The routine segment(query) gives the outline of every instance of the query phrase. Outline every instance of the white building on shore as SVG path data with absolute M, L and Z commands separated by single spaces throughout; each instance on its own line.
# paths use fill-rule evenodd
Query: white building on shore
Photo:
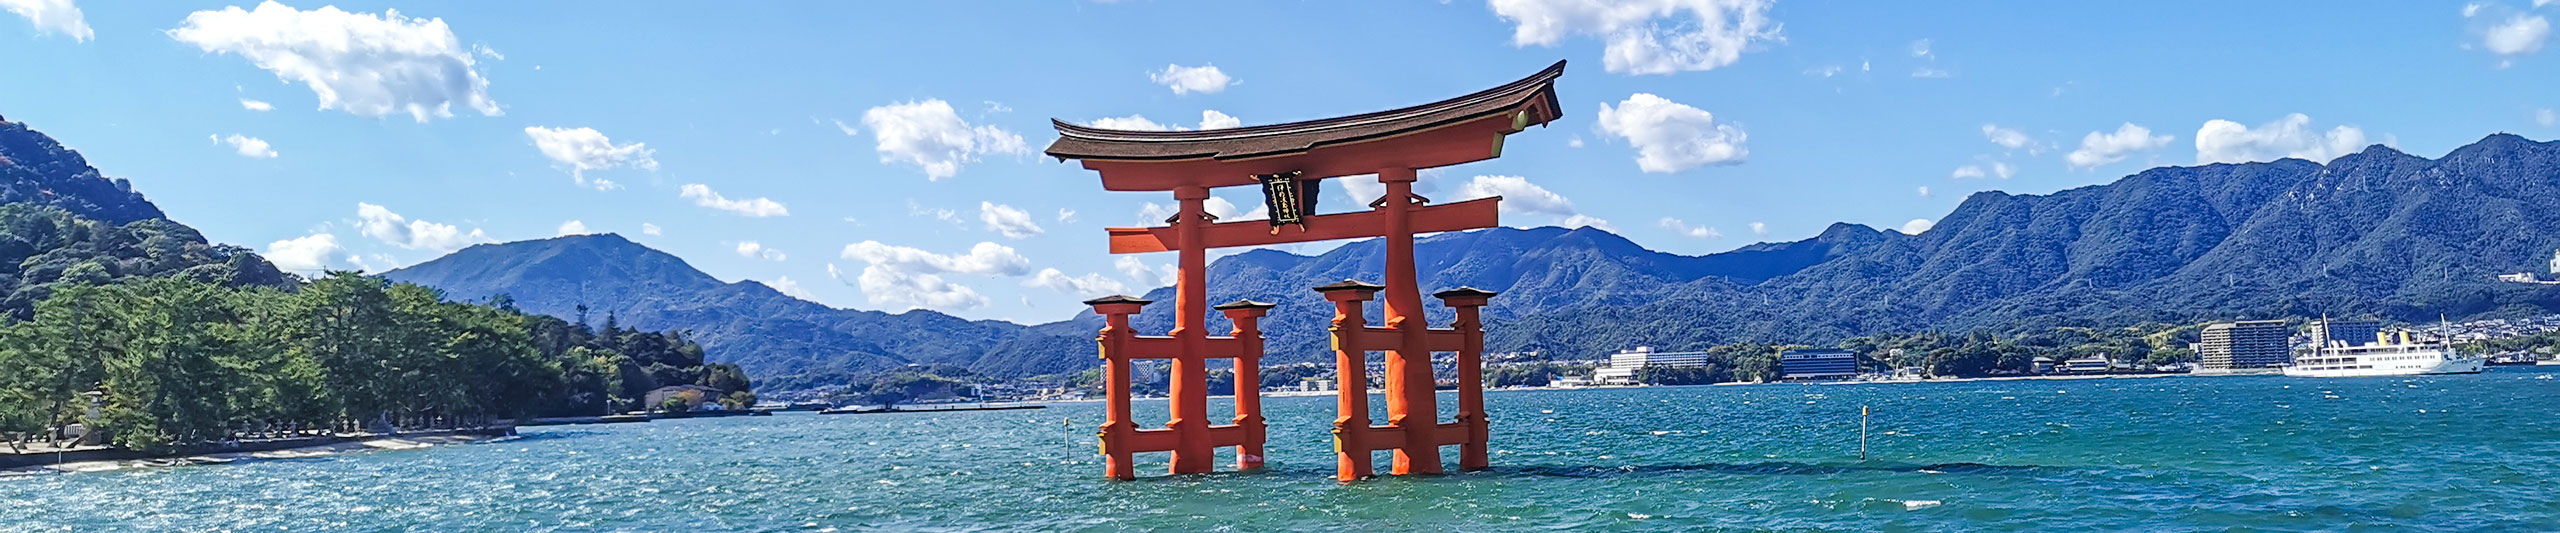
M 1699 367 L 1706 366 L 1709 354 L 1705 352 L 1655 352 L 1649 347 L 1641 346 L 1631 350 L 1624 351 L 1611 355 L 1608 366 L 1596 369 L 1592 380 L 1600 384 L 1634 384 L 1637 371 L 1649 367 L 1672 368 Z

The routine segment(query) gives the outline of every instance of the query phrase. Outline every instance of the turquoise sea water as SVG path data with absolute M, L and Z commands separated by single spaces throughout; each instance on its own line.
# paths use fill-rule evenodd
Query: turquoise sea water
M 1270 468 L 1260 472 L 1103 481 L 1093 435 L 1101 407 L 1087 402 L 1029 411 L 835 416 L 807 414 L 526 429 L 521 439 L 493 443 L 202 466 L 0 478 L 0 530 L 741 530 L 746 531 L 895 530 L 1540 530 L 1828 529 L 1833 530 L 2330 530 L 2361 529 L 2560 531 L 2560 372 L 2498 368 L 2471 376 L 2315 380 L 2275 377 L 2121 379 L 1858 385 L 1776 385 L 1492 393 L 1495 470 L 1425 478 L 1383 478 L 1345 485 L 1331 481 L 1330 397 L 1271 398 Z M 1859 406 L 1875 408 L 1869 460 L 1856 458 Z M 1162 403 L 1140 404 L 1142 420 L 1162 420 Z M 1147 454 L 1141 472 L 1162 472 L 1164 455 Z

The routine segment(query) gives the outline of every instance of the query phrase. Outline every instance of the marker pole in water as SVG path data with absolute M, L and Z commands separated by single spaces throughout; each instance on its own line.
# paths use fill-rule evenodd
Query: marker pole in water
M 1868 422 L 1871 413 L 1868 406 L 1862 404 L 1861 409 L 1860 457 L 1861 461 L 1865 460 L 1867 456 Z

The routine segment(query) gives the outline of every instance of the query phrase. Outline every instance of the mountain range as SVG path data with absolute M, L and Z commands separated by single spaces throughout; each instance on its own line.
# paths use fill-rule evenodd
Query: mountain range
M 2560 243 L 2560 146 L 2498 133 L 2431 160 L 2377 145 L 2323 164 L 2301 160 L 2154 168 L 2108 183 L 2037 195 L 1977 192 L 1920 235 L 1840 223 L 1807 240 L 1758 244 L 1701 257 L 1662 253 L 1597 228 L 1501 228 L 1423 236 L 1415 251 L 1425 291 L 1469 285 L 1502 293 L 1488 309 L 1488 349 L 1588 358 L 1638 344 L 1677 350 L 1740 340 L 1825 344 L 1847 337 L 1892 331 L 1996 329 L 2320 315 L 2368 315 L 2407 320 L 2560 310 L 2560 289 L 2496 282 L 2494 275 L 2540 266 Z M 966 320 L 926 310 L 898 313 L 837 309 L 791 298 L 755 282 L 722 283 L 676 258 L 609 234 L 477 246 L 384 275 L 444 289 L 455 299 L 508 295 L 526 310 L 567 316 L 581 305 L 643 329 L 691 329 L 717 360 L 737 362 L 759 376 L 851 372 L 914 364 L 948 364 L 1006 377 L 1090 368 L 1097 319 L 1089 314 L 1040 326 Z M 1308 288 L 1346 278 L 1377 282 L 1383 261 L 1378 240 L 1363 240 L 1312 256 L 1258 249 L 1221 258 L 1210 265 L 1212 302 L 1243 298 L 1281 303 L 1265 323 L 1271 363 L 1326 360 L 1328 305 Z M 1161 332 L 1171 327 L 1171 290 L 1159 287 L 1144 296 L 1157 302 L 1135 320 L 1141 331 Z M 1449 313 L 1434 303 L 1432 322 L 1445 325 Z

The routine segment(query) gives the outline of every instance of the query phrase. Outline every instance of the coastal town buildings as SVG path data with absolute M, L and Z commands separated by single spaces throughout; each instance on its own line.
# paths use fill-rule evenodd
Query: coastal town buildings
M 1636 373 L 1643 368 L 1651 367 L 1676 368 L 1705 366 L 1709 359 L 1707 352 L 1655 352 L 1649 347 L 1639 347 L 1613 354 L 1608 365 L 1595 371 L 1593 381 L 1604 384 L 1630 384 L 1634 382 Z
M 2202 331 L 2198 352 L 2199 358 L 2198 373 L 2229 373 L 2259 371 L 2278 368 L 2290 361 L 2289 328 L 2281 319 L 2221 322 L 2208 325 Z
M 1854 377 L 1858 371 L 1855 353 L 1844 350 L 1789 350 L 1780 353 L 1780 380 L 1791 380 L 1840 379 Z
M 2323 319 L 2312 323 L 2310 332 L 2312 344 L 2319 346 L 2328 346 L 2334 342 L 2341 342 L 2348 346 L 2358 346 L 2375 343 L 2379 337 L 2382 326 L 2381 322 L 2368 320 L 2347 320 Z

